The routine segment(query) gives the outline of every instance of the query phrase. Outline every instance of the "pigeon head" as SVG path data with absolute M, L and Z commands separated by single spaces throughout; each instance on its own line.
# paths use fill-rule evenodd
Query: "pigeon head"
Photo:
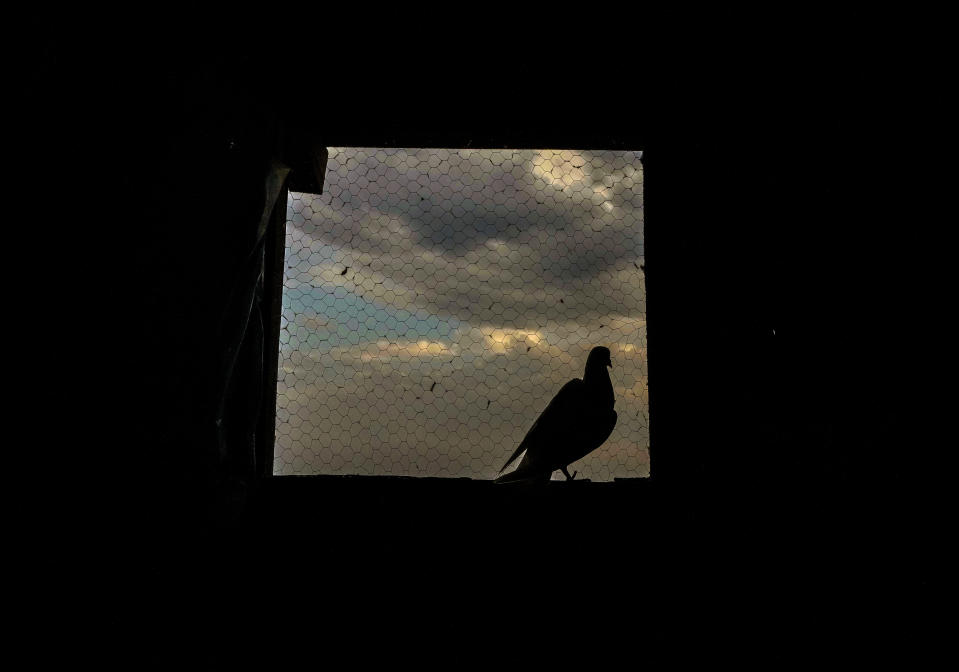
M 597 346 L 592 349 L 588 357 L 586 365 L 586 370 L 597 369 L 604 367 L 612 367 L 610 350 L 606 347 L 602 346 Z

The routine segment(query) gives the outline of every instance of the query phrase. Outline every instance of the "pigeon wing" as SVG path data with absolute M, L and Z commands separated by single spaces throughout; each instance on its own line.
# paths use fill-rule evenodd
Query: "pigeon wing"
M 584 382 L 580 379 L 573 379 L 566 383 L 554 397 L 540 415 L 510 458 L 506 462 L 501 469 L 500 474 L 520 455 L 525 451 L 543 446 L 548 447 L 556 441 L 567 435 L 571 422 L 575 419 L 577 410 L 582 399 L 583 388 Z

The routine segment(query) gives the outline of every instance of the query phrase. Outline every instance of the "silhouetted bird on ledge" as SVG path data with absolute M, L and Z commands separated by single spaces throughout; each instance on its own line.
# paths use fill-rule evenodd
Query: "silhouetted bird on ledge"
M 573 379 L 566 383 L 552 400 L 531 428 L 522 442 L 500 471 L 504 470 L 525 450 L 525 455 L 516 470 L 495 479 L 496 483 L 549 480 L 555 470 L 560 469 L 569 481 L 575 478 L 576 472 L 571 476 L 567 466 L 597 449 L 610 436 L 618 417 L 613 408 L 615 402 L 612 385 L 607 368 L 612 366 L 609 348 L 595 346 L 588 356 L 583 379 Z

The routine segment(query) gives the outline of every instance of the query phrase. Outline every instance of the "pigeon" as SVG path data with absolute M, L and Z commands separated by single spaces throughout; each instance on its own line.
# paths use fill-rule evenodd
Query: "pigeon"
M 525 450 L 525 455 L 515 470 L 497 477 L 493 482 L 506 483 L 521 481 L 548 481 L 554 471 L 561 470 L 568 480 L 573 480 L 578 472 L 569 473 L 568 466 L 590 453 L 603 444 L 610 435 L 617 421 L 617 414 L 613 409 L 615 402 L 613 390 L 607 367 L 612 367 L 609 348 L 599 346 L 592 349 L 587 359 L 583 378 L 570 380 L 559 391 L 532 426 L 523 440 L 501 469 L 500 474 Z

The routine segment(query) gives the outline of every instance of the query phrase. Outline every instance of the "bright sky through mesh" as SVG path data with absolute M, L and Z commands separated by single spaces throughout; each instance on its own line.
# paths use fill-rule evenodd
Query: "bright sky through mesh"
M 323 196 L 293 193 L 289 200 L 278 382 L 275 474 L 361 474 L 492 478 L 560 387 L 570 378 L 582 377 L 588 351 L 597 344 L 611 348 L 618 423 L 607 443 L 575 465 L 582 477 L 597 480 L 648 475 L 648 431 L 642 169 L 638 152 L 332 148 Z

